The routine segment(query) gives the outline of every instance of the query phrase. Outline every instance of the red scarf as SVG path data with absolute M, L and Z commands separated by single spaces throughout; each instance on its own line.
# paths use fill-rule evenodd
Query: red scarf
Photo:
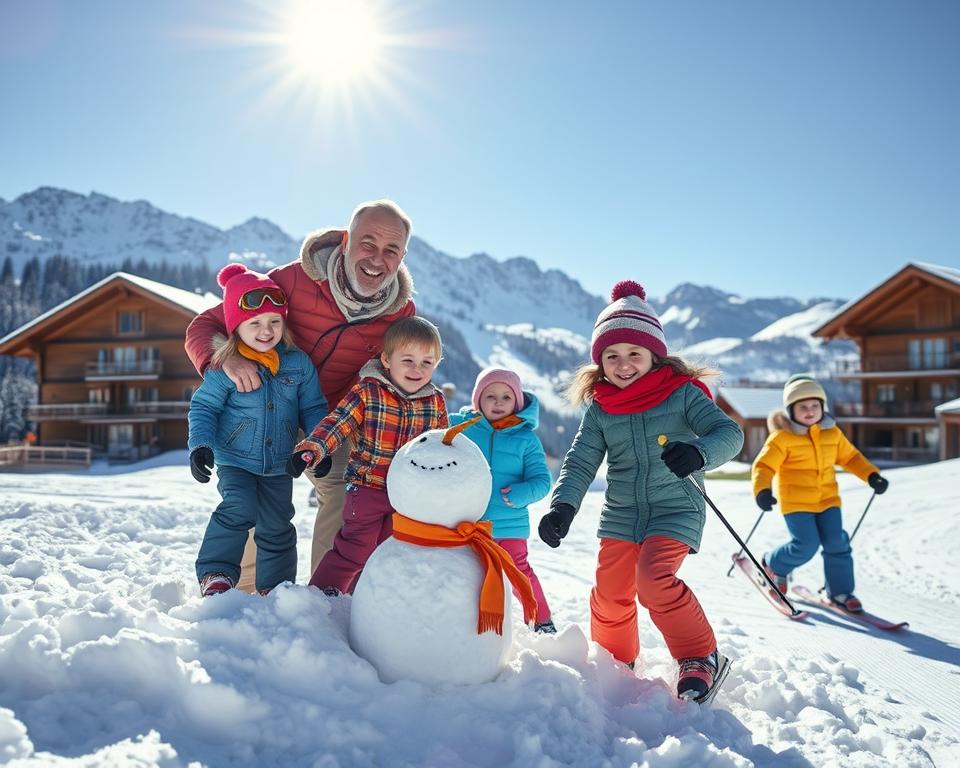
M 675 391 L 686 383 L 691 382 L 698 387 L 709 397 L 713 399 L 708 387 L 700 380 L 684 374 L 678 374 L 669 365 L 664 365 L 659 368 L 652 370 L 623 389 L 605 380 L 598 381 L 594 386 L 594 399 L 604 412 L 616 415 L 636 413 L 648 410 L 662 403 Z

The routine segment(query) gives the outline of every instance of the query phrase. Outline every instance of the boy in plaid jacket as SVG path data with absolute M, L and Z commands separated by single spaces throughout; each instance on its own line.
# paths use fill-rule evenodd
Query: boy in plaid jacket
M 360 381 L 354 385 L 337 407 L 318 423 L 307 438 L 298 444 L 290 458 L 288 468 L 295 477 L 332 454 L 350 437 L 355 441 L 344 474 L 347 483 L 342 526 L 331 549 L 318 564 L 309 583 L 332 595 L 350 591 L 367 560 L 377 546 L 392 534 L 392 510 L 386 490 L 386 474 L 391 460 L 402 446 L 423 432 L 448 427 L 448 418 L 443 394 L 430 381 L 441 358 L 442 346 L 438 328 L 423 318 L 415 316 L 396 320 L 385 333 L 381 356 L 370 360 L 360 371 Z

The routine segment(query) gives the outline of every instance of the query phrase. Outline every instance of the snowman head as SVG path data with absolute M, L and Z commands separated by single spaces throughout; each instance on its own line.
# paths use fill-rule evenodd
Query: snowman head
M 491 493 L 492 481 L 490 470 L 481 451 L 470 439 L 459 433 L 475 419 L 448 430 L 431 430 L 413 439 L 400 449 L 391 462 L 387 477 L 387 489 L 391 506 L 405 516 L 418 521 L 452 528 L 462 521 L 474 522 L 484 515 Z

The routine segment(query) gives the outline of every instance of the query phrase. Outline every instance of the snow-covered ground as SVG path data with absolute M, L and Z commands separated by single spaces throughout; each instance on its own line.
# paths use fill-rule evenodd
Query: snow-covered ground
M 875 613 L 912 622 L 909 632 L 887 635 L 815 609 L 806 624 L 793 623 L 774 612 L 739 574 L 724 578 L 734 542 L 710 512 L 702 552 L 688 559 L 681 572 L 698 594 L 734 667 L 711 710 L 674 699 L 675 669 L 659 636 L 642 613 L 642 662 L 634 675 L 589 641 L 588 597 L 597 545 L 595 532 L 602 492 L 591 492 L 569 535 L 557 551 L 532 541 L 531 560 L 539 572 L 561 633 L 541 638 L 518 626 L 510 666 L 491 684 L 433 689 L 412 683 L 381 684 L 371 666 L 351 652 L 346 640 L 350 598 L 331 599 L 306 586 L 283 586 L 266 598 L 230 593 L 203 601 L 197 595 L 192 563 L 217 490 L 192 482 L 183 453 L 130 470 L 48 475 L 0 474 L 0 762 L 15 766 L 247 765 L 268 766 L 747 766 L 947 766 L 960 764 L 960 590 L 954 565 L 959 544 L 957 462 L 889 471 L 890 491 L 876 500 L 855 542 L 859 596 Z M 757 516 L 746 480 L 709 480 L 707 491 L 742 534 Z M 301 551 L 299 582 L 305 582 L 311 516 L 304 479 L 295 484 Z M 869 496 L 866 488 L 850 475 L 841 477 L 847 522 L 851 528 Z M 781 539 L 785 530 L 779 514 L 767 514 L 754 538 L 757 554 Z M 798 575 L 809 587 L 820 585 L 819 557 Z

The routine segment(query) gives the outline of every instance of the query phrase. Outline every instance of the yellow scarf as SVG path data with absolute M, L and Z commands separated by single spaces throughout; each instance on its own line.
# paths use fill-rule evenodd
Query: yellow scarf
M 279 369 L 279 354 L 275 347 L 267 352 L 260 352 L 250 347 L 242 341 L 238 341 L 238 351 L 240 355 L 262 365 L 269 370 L 272 375 L 276 375 Z
M 504 571 L 520 598 L 523 606 L 524 620 L 528 624 L 534 620 L 537 604 L 529 580 L 516 566 L 508 553 L 491 538 L 492 523 L 488 521 L 462 522 L 454 529 L 439 525 L 420 522 L 395 512 L 392 517 L 394 537 L 402 541 L 422 546 L 451 547 L 470 546 L 478 557 L 485 570 L 479 600 L 478 635 L 491 629 L 502 635 L 504 615 L 504 594 L 503 575 Z

